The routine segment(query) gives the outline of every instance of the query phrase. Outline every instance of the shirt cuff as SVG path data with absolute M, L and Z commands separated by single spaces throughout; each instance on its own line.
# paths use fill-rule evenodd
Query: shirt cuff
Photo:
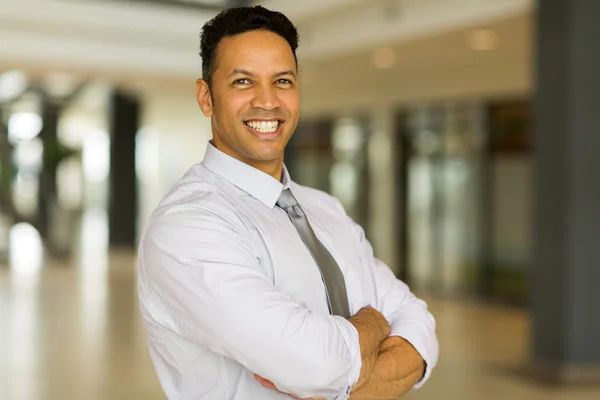
M 362 360 L 358 332 L 354 326 L 347 319 L 337 316 L 333 316 L 334 320 L 340 329 L 350 356 L 350 364 L 349 366 L 347 383 L 338 395 L 333 398 L 333 400 L 346 400 L 349 398 L 351 390 L 356 384 L 360 377 L 360 373 L 362 366 Z
M 437 363 L 438 353 L 438 344 L 436 339 L 431 339 L 425 328 L 414 322 L 400 321 L 390 326 L 391 330 L 390 336 L 397 336 L 401 337 L 410 343 L 422 357 L 425 362 L 425 373 L 421 380 L 413 387 L 418 390 L 429 378 L 433 369 Z

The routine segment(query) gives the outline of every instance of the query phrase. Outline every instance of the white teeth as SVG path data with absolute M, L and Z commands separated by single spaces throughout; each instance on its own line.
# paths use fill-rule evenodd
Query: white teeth
M 276 131 L 277 131 L 279 125 L 279 121 L 250 121 L 246 123 L 246 124 L 253 129 L 258 131 L 262 133 L 272 133 Z

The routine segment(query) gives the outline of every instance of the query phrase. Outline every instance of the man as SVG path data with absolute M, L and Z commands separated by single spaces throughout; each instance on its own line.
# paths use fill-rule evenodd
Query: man
M 282 14 L 260 7 L 227 9 L 204 26 L 201 39 L 203 78 L 197 81 L 197 99 L 202 112 L 211 119 L 213 137 L 202 163 L 195 165 L 167 195 L 150 218 L 139 247 L 139 290 L 141 310 L 147 327 L 151 355 L 164 391 L 170 399 L 348 399 L 395 398 L 424 382 L 437 362 L 438 352 L 435 323 L 424 302 L 416 298 L 374 254 L 361 228 L 348 218 L 338 200 L 326 194 L 292 182 L 283 163 L 284 149 L 297 125 L 299 114 L 299 80 L 296 55 L 298 36 L 293 24 Z

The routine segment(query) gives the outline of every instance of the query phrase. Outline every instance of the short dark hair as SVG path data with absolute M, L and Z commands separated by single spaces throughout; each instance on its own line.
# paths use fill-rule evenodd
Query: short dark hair
M 212 78 L 217 66 L 217 50 L 223 38 L 258 30 L 270 31 L 281 36 L 289 43 L 297 65 L 296 51 L 299 43 L 299 36 L 296 28 L 288 18 L 282 13 L 269 10 L 262 6 L 255 6 L 251 7 L 241 7 L 225 9 L 203 26 L 201 33 L 200 54 L 202 61 L 202 77 L 211 88 Z

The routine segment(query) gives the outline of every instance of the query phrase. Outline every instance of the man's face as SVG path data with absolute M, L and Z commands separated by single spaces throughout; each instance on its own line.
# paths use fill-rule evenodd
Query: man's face
M 267 31 L 253 31 L 225 38 L 220 43 L 217 54 L 217 67 L 214 74 L 211 88 L 212 98 L 204 81 L 198 81 L 198 96 L 200 105 L 205 115 L 212 117 L 213 142 L 217 148 L 234 157 L 253 166 L 259 166 L 283 160 L 283 152 L 297 125 L 299 113 L 299 95 L 296 64 L 291 48 L 285 39 L 274 33 Z

